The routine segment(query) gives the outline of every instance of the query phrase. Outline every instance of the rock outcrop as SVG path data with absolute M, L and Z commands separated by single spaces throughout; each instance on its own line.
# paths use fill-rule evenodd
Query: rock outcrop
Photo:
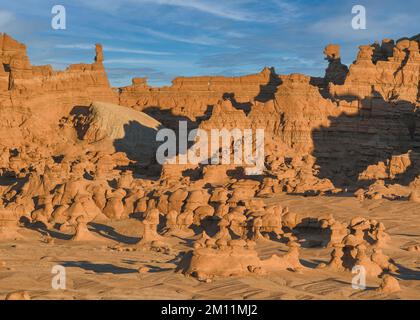
M 45 138 L 51 132 L 58 129 L 59 120 L 77 106 L 88 106 L 94 101 L 118 102 L 118 97 L 110 86 L 101 58 L 91 64 L 80 64 L 70 65 L 65 71 L 54 71 L 50 65 L 42 66 L 32 66 L 26 52 L 26 47 L 6 34 L 0 34 L 0 106 L 3 114 L 0 124 L 0 144 L 12 147 L 18 147 L 26 141 L 37 139 L 46 143 Z M 97 47 L 97 57 L 103 57 L 101 47 Z
M 158 120 L 168 127 L 177 126 L 177 120 L 187 119 L 193 123 L 203 118 L 209 117 L 212 107 L 223 97 L 231 99 L 236 108 L 242 109 L 248 112 L 252 101 L 266 102 L 272 100 L 273 96 L 277 89 L 279 82 L 273 70 L 266 68 L 257 74 L 240 77 L 180 77 L 173 80 L 172 86 L 159 88 L 154 88 L 147 85 L 146 79 L 138 78 L 133 79 L 133 85 L 121 88 L 119 96 L 119 104 L 129 106 L 152 115 Z

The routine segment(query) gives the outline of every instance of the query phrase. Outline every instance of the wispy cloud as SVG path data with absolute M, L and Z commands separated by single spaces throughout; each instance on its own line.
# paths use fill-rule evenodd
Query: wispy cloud
M 218 18 L 239 22 L 248 22 L 261 23 L 285 21 L 297 16 L 299 13 L 298 7 L 291 0 L 233 0 L 225 1 L 203 0 L 95 0 L 85 1 L 77 0 L 82 4 L 96 10 L 105 11 L 109 13 L 114 13 L 119 10 L 124 10 L 125 7 L 130 6 L 144 9 L 146 5 L 151 6 L 163 6 L 181 9 L 194 13 L 200 13 Z
M 140 2 L 144 2 L 162 5 L 173 6 L 193 10 L 217 17 L 240 22 L 260 22 L 264 23 L 269 22 L 273 22 L 288 21 L 300 15 L 298 6 L 293 2 L 286 0 L 233 0 L 227 1 L 193 0 L 140 0 Z M 139 0 L 133 0 L 137 2 Z
M 106 64 L 119 64 L 138 65 L 142 65 L 159 64 L 163 62 L 160 60 L 144 59 L 124 58 L 116 58 L 114 59 L 107 59 L 103 62 Z
M 262 67 L 269 65 L 281 64 L 282 67 L 288 68 L 292 66 L 299 66 L 303 68 L 312 67 L 316 66 L 316 62 L 313 60 L 298 56 L 275 54 L 267 54 L 254 51 L 244 51 L 246 52 L 228 53 L 216 54 L 202 57 L 197 63 L 198 66 L 206 68 L 226 68 L 250 66 L 257 66 Z
M 192 44 L 204 45 L 207 46 L 218 45 L 222 43 L 223 42 L 219 39 L 212 38 L 205 35 L 199 36 L 190 36 L 188 37 L 176 35 L 159 31 L 154 30 L 149 28 L 142 28 L 143 32 L 153 36 L 168 40 L 185 43 Z
M 95 48 L 95 46 L 91 44 L 60 44 L 55 46 L 55 47 L 61 49 L 69 49 L 86 50 L 91 50 Z
M 222 2 L 210 1 L 212 2 L 193 0 L 140 0 L 140 2 L 145 2 L 162 5 L 172 6 L 185 8 L 194 10 L 213 15 L 219 17 L 233 20 L 238 21 L 253 21 L 256 19 L 251 12 L 246 11 L 239 8 L 235 8 L 229 7 L 228 2 Z
M 105 59 L 104 63 L 108 65 L 116 65 L 137 66 L 135 67 L 142 66 L 151 66 L 161 68 L 170 68 L 174 67 L 179 68 L 191 68 L 194 66 L 191 62 L 175 60 L 145 59 L 122 58 L 116 58 L 114 59 Z
M 104 46 L 103 49 L 106 52 L 110 52 L 125 53 L 134 54 L 155 55 L 172 55 L 172 53 L 168 52 L 154 51 L 138 49 L 123 48 L 117 47 L 108 46 Z M 63 49 L 68 49 L 89 50 L 94 50 L 95 46 L 91 44 L 84 44 L 80 43 L 78 44 L 62 44 L 56 45 L 56 48 Z
M 13 13 L 8 11 L 0 10 L 0 28 L 2 28 L 2 29 L 6 27 L 12 22 L 15 20 L 15 17 Z

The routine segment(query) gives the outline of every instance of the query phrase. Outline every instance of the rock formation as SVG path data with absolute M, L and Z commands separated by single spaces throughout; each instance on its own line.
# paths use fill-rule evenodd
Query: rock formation
M 330 44 L 325 48 L 324 53 L 329 64 L 327 70 L 326 68 L 325 80 L 328 84 L 330 82 L 337 85 L 342 85 L 344 82 L 348 72 L 347 66 L 343 65 L 341 62 L 340 48 L 338 45 Z
M 6 34 L 0 34 L 0 62 L 2 69 L 0 76 L 0 105 L 6 118 L 0 123 L 0 144 L 12 147 L 19 147 L 23 142 L 36 141 L 47 143 L 44 137 L 49 136 L 49 132 L 58 128 L 60 118 L 69 114 L 75 106 L 87 106 L 94 101 L 118 102 L 118 97 L 110 87 L 101 58 L 92 64 L 78 64 L 69 66 L 65 71 L 54 71 L 50 65 L 44 66 L 32 66 L 26 52 L 26 47 Z M 101 51 L 97 50 L 97 56 L 101 56 Z
M 19 227 L 18 225 L 20 216 L 16 212 L 9 210 L 4 209 L 6 208 L 0 206 L 0 241 L 8 240 L 12 240 L 22 238 L 22 237 L 18 232 Z
M 385 294 L 389 294 L 396 293 L 401 291 L 401 289 L 399 285 L 398 280 L 393 277 L 389 275 L 385 275 L 379 288 L 378 287 L 378 292 Z
M 6 300 L 31 300 L 31 298 L 28 292 L 24 291 L 19 291 L 15 292 L 8 293 L 5 299 Z

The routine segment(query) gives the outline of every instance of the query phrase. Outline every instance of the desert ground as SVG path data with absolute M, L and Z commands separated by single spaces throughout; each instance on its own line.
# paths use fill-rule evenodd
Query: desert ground
M 417 225 L 419 210 L 418 205 L 405 201 L 369 200 L 361 204 L 353 196 L 333 197 L 303 197 L 286 195 L 269 199 L 272 203 L 280 202 L 289 206 L 298 212 L 310 212 L 316 215 L 334 211 L 336 218 L 349 219 L 357 213 L 384 221 L 393 240 L 392 245 L 384 251 L 394 259 L 401 271 L 396 275 L 401 287 L 402 292 L 387 294 L 376 292 L 382 280 L 375 278 L 368 278 L 366 290 L 354 290 L 351 284 L 353 274 L 349 272 L 322 271 L 315 269 L 320 262 L 328 262 L 330 250 L 305 247 L 301 252 L 301 262 L 306 268 L 300 272 L 284 271 L 266 275 L 255 275 L 243 277 L 217 278 L 208 283 L 175 272 L 180 253 L 191 250 L 194 238 L 171 237 L 167 239 L 173 249 L 172 253 L 146 252 L 138 248 L 134 251 L 119 251 L 111 248 L 116 247 L 126 248 L 133 247 L 140 237 L 142 227 L 140 222 L 129 219 L 105 225 L 92 224 L 91 229 L 97 233 L 100 241 L 71 244 L 59 238 L 66 238 L 65 234 L 56 233 L 57 238 L 52 245 L 41 241 L 42 232 L 34 230 L 23 229 L 24 241 L 2 242 L 0 253 L 7 267 L 0 270 L 1 285 L 0 295 L 4 296 L 9 292 L 26 290 L 33 299 L 418 299 L 420 295 L 420 268 L 419 253 L 401 249 L 419 242 L 420 236 Z M 262 258 L 268 258 L 273 254 L 287 252 L 287 247 L 279 242 L 264 239 L 257 241 L 258 255 Z M 58 264 L 66 267 L 67 282 L 65 290 L 54 290 L 51 286 L 53 275 L 50 270 Z M 138 272 L 143 267 L 147 268 L 147 272 Z M 303 235 L 303 241 L 310 241 Z

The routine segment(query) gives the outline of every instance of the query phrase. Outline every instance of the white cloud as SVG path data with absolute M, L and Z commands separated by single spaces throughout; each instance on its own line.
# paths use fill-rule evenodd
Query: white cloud
M 143 4 L 162 5 L 191 9 L 223 18 L 239 21 L 253 21 L 254 19 L 252 13 L 245 11 L 239 10 L 228 5 L 229 2 L 224 2 L 220 3 L 215 1 L 189 0 L 116 0 L 92 0 L 90 1 L 83 1 L 83 5 L 91 7 L 98 10 L 113 12 L 120 9 L 124 6 L 129 5 L 139 5 Z
M 194 66 L 192 62 L 189 62 L 177 60 L 161 60 L 145 59 L 123 58 L 116 58 L 114 59 L 104 59 L 104 63 L 108 65 L 116 65 L 139 66 L 139 65 L 146 66 L 152 66 L 169 68 L 173 67 L 180 68 L 178 67 L 190 68 Z
M 156 4 L 173 6 L 186 8 L 191 9 L 213 15 L 219 17 L 239 21 L 254 21 L 255 17 L 249 12 L 241 10 L 237 8 L 231 8 L 225 4 L 229 2 L 218 3 L 215 1 L 208 2 L 204 1 L 190 0 L 141 0 L 144 2 L 150 2 Z
M 127 53 L 134 54 L 155 55 L 172 55 L 172 53 L 168 52 L 155 51 L 136 49 L 125 48 L 108 46 L 104 46 L 103 49 L 106 52 L 110 52 Z M 78 43 L 80 44 L 62 44 L 56 45 L 56 48 L 65 49 L 91 50 L 94 50 L 95 46 L 91 44 L 82 44 Z
M 15 21 L 15 17 L 14 14 L 8 11 L 0 10 L 0 28 L 5 28 L 9 26 L 9 24 Z
M 270 22 L 289 21 L 298 16 L 299 12 L 297 6 L 291 2 L 284 0 L 264 0 L 264 2 L 260 0 L 255 1 L 249 0 L 230 1 L 178 0 L 132 0 L 136 2 L 149 2 L 155 4 L 165 5 L 179 7 L 194 10 L 218 17 L 236 21 L 249 22 Z M 247 5 L 251 5 L 251 9 L 245 10 L 242 8 Z M 261 14 L 261 9 L 263 9 L 264 14 Z
M 226 1 L 204 0 L 95 0 L 85 1 L 78 0 L 80 4 L 98 10 L 104 11 L 108 13 L 113 14 L 122 9 L 130 6 L 139 8 L 143 5 L 162 6 L 169 6 L 204 13 L 216 17 L 239 22 L 261 22 L 265 23 L 276 22 L 284 22 L 289 21 L 299 15 L 298 7 L 289 0 L 230 0 Z M 243 9 L 248 6 L 250 9 Z
M 91 44 L 60 44 L 55 46 L 57 47 L 55 48 L 64 49 L 72 49 L 87 50 L 91 50 L 95 48 L 95 46 Z
M 213 38 L 203 35 L 205 36 L 193 36 L 187 37 L 179 36 L 162 32 L 150 29 L 151 28 L 142 28 L 142 31 L 150 35 L 158 37 L 164 39 L 173 41 L 186 43 L 193 44 L 205 45 L 208 46 L 217 45 L 221 44 L 221 40 Z
M 114 59 L 105 59 L 104 63 L 109 64 L 126 64 L 130 65 L 145 64 L 149 65 L 150 64 L 155 64 L 160 62 L 161 61 L 157 60 L 139 59 L 127 58 L 118 58 Z

